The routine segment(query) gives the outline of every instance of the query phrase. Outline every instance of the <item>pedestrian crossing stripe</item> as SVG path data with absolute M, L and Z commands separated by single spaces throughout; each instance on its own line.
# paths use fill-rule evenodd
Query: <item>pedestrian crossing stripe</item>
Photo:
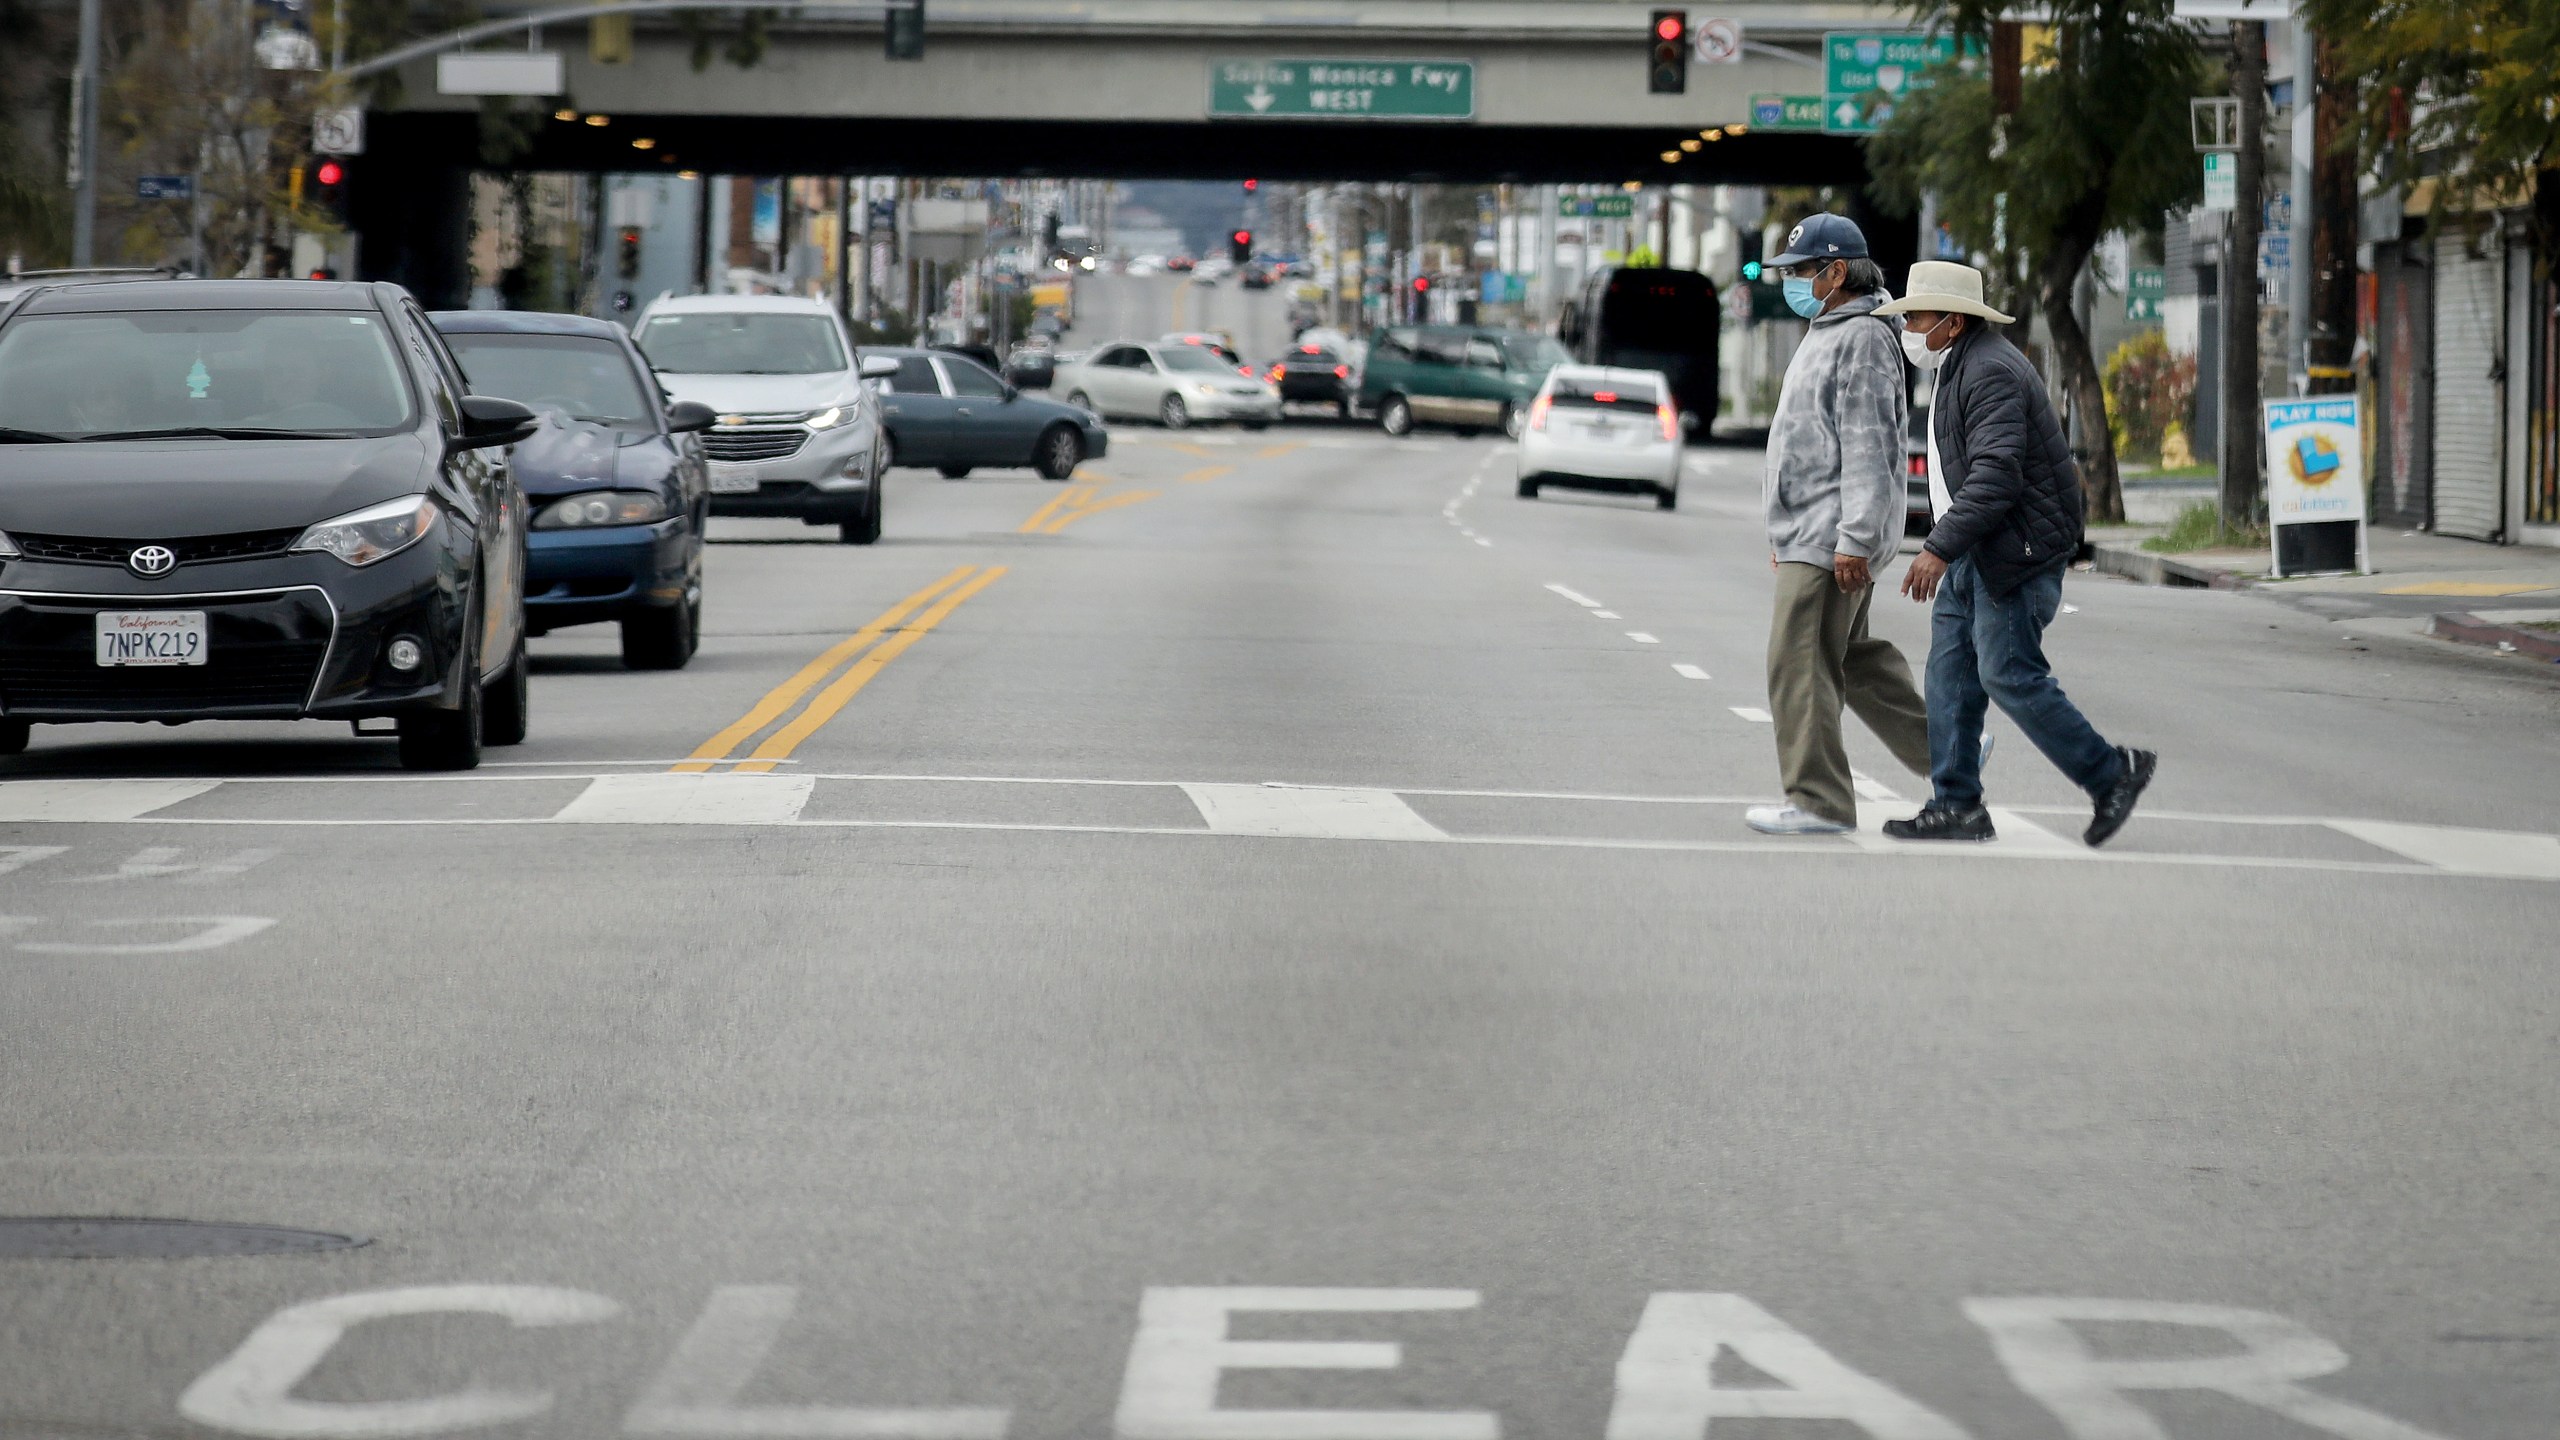
M 1738 811 L 1765 798 L 1214 782 L 803 772 L 774 774 L 597 772 L 589 766 L 452 776 L 370 775 L 12 780 L 0 783 L 0 825 L 101 824 L 295 826 L 549 825 L 706 826 L 1073 833 L 1348 841 L 1653 852 L 2202 866 L 2560 882 L 2560 836 L 2376 819 L 2143 811 L 2114 848 L 2093 851 L 2075 840 L 2084 810 L 2023 804 L 1998 811 L 1999 841 L 1967 846 L 1913 846 L 1884 840 L 1876 827 L 1906 806 L 1868 797 L 1858 830 L 1841 837 L 1762 837 L 1743 830 Z M 1621 807 L 1695 812 L 1700 835 L 1664 836 L 1659 824 L 1629 824 Z M 2186 848 L 2142 849 L 2144 827 L 2207 838 Z M 348 788 L 402 787 L 396 814 L 348 795 Z M 525 805 L 488 807 L 489 786 L 550 785 L 551 791 L 518 792 Z M 1005 786 L 1041 799 L 1009 816 L 987 798 Z M 1059 819 L 1058 794 L 1081 796 L 1091 818 Z M 1124 799 L 1148 791 L 1141 816 Z

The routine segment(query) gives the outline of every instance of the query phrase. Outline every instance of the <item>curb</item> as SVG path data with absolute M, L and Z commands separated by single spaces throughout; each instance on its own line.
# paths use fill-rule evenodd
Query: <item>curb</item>
M 2181 588 L 2246 589 L 2253 583 L 2246 577 L 2226 571 L 2182 562 L 2168 556 L 2143 550 L 2094 545 L 2092 563 L 2098 572 L 2116 575 L 2143 584 Z
M 2486 646 L 2547 661 L 2560 662 L 2560 635 L 2546 634 L 2498 624 L 2465 612 L 2440 612 L 2431 619 L 2428 633 L 2440 638 L 2466 644 Z

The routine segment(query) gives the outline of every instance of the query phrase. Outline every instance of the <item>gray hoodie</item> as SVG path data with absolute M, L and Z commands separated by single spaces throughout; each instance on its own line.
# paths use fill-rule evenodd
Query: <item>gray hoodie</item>
M 1830 566 L 1836 553 L 1861 556 L 1878 570 L 1896 554 L 1907 510 L 1905 364 L 1896 323 L 1870 315 L 1891 296 L 1881 291 L 1854 298 L 1816 319 L 1787 369 L 1770 431 L 1764 478 L 1764 500 L 1771 547 L 1780 560 Z

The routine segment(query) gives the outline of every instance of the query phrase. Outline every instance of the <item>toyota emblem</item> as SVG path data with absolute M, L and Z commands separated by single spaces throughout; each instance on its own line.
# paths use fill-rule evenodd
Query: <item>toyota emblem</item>
M 127 560 L 128 567 L 137 575 L 146 578 L 155 578 L 168 574 L 177 565 L 177 556 L 171 548 L 161 545 L 146 545 L 133 550 Z

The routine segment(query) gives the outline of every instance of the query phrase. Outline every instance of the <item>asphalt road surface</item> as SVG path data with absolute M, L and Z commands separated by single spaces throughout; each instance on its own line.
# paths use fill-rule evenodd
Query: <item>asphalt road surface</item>
M 1698 451 L 1677 513 L 1603 496 L 1518 501 L 1500 442 L 1295 425 L 1259 434 L 1126 428 L 1076 482 L 895 475 L 883 543 L 858 550 L 784 522 L 720 525 L 702 655 L 680 674 L 625 673 L 604 631 L 536 641 L 532 739 L 469 776 L 419 777 L 335 726 L 43 729 L 0 787 L 0 1217 L 138 1217 L 265 1224 L 367 1238 L 361 1247 L 181 1258 L 0 1258 L 0 1436 L 49 1440 L 217 1435 L 1128 1437 L 1132 1440 L 1950 1440 L 2548 1439 L 2560 1410 L 2552 920 L 2560 911 L 2553 668 L 2439 653 L 2248 594 L 2160 591 L 2075 575 L 2050 640 L 2063 677 L 2103 729 L 2165 756 L 2146 810 L 2108 851 L 2079 847 L 2083 802 L 2000 720 L 1997 846 L 1914 853 L 1874 837 L 1767 840 L 1740 821 L 1776 784 L 1760 667 L 1768 604 L 1755 451 Z M 1857 731 L 1875 820 L 1921 790 Z M 1880 628 L 1917 653 L 1921 617 L 1887 596 Z M 127 1232 L 53 1229 L 56 1248 L 117 1248 Z

